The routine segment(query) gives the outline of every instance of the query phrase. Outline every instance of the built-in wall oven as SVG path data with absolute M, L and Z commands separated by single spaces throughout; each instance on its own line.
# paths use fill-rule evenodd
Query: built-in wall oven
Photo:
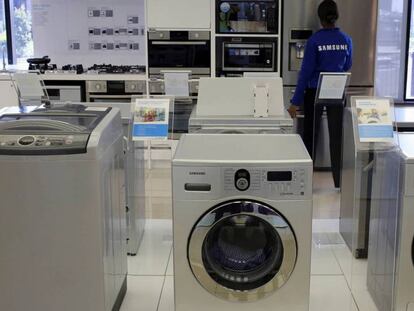
M 63 101 L 82 102 L 86 100 L 85 91 L 85 81 L 80 81 L 58 80 L 49 80 L 45 79 L 44 82 L 46 90 L 50 100 L 55 101 Z
M 261 34 L 278 34 L 279 30 L 279 0 L 233 0 L 229 1 L 225 0 L 216 0 L 216 32 L 222 34 L 228 33 Z
M 242 76 L 244 72 L 278 72 L 278 37 L 219 37 L 217 40 L 216 53 L 217 57 L 216 62 L 217 67 L 216 70 L 218 76 Z
M 209 31 L 177 31 L 151 30 L 148 33 L 148 60 L 149 74 L 150 78 L 162 78 L 162 71 L 167 70 L 183 70 L 191 72 L 192 77 L 197 77 L 210 76 L 211 70 L 211 40 Z
M 130 102 L 133 96 L 145 95 L 147 90 L 146 84 L 146 80 L 126 80 L 110 81 L 103 80 L 99 81 L 87 81 L 86 86 L 86 102 Z

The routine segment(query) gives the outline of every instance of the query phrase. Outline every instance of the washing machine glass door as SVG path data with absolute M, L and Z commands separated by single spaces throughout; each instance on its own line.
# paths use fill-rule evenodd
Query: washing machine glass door
M 256 301 L 270 295 L 282 287 L 289 279 L 295 267 L 297 256 L 297 245 L 294 233 L 287 221 L 274 209 L 264 204 L 251 201 L 234 201 L 217 206 L 201 218 L 194 228 L 189 240 L 188 251 L 189 262 L 194 275 L 202 286 L 213 295 L 226 300 L 235 301 Z

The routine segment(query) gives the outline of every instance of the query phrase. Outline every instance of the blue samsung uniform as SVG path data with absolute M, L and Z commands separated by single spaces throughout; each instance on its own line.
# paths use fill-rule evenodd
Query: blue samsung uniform
M 338 28 L 334 28 L 330 29 L 321 29 L 308 39 L 305 51 L 305 55 L 303 61 L 298 83 L 293 99 L 291 101 L 292 104 L 298 106 L 304 103 L 304 94 L 306 89 L 316 89 L 318 85 L 319 76 L 321 72 L 346 72 L 350 70 L 352 66 L 352 54 L 353 48 L 352 43 L 352 39 Z

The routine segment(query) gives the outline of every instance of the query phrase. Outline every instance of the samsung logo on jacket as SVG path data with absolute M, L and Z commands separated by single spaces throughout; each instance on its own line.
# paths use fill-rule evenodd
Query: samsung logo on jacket
M 320 45 L 318 46 L 318 50 L 319 52 L 326 51 L 348 51 L 349 48 L 348 45 L 338 45 L 332 44 L 334 45 Z

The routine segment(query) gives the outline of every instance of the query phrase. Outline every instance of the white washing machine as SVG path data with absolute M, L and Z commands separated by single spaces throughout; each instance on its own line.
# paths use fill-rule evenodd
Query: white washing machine
M 414 311 L 414 295 L 413 291 L 414 277 L 414 154 L 414 133 L 399 133 L 398 138 L 401 151 L 387 152 L 377 155 L 374 173 L 374 186 L 373 193 L 374 203 L 372 209 L 370 240 L 370 250 L 368 262 L 368 288 L 377 306 L 379 311 Z
M 294 124 L 293 120 L 286 111 L 282 116 L 271 116 L 264 118 L 256 118 L 252 116 L 233 116 L 229 115 L 225 116 L 220 115 L 200 116 L 197 115 L 197 108 L 195 107 L 190 117 L 188 129 L 190 133 L 221 134 L 293 134 L 294 130 Z
M 197 105 L 193 110 L 189 120 L 189 133 L 227 134 L 292 134 L 294 131 L 294 122 L 284 107 L 283 90 L 283 82 L 281 78 L 204 78 L 200 80 L 198 101 Z
M 35 110 L 30 113 L 3 111 L 0 117 L 0 265 L 0 310 L 69 311 L 115 311 L 120 309 L 127 287 L 126 226 L 124 160 L 124 140 L 119 109 L 103 108 L 88 108 L 77 105 L 48 109 Z
M 120 110 L 122 120 L 124 136 L 128 141 L 124 166 L 126 181 L 127 226 L 128 230 L 127 242 L 128 246 L 128 254 L 134 256 L 138 253 L 144 234 L 146 221 L 145 216 L 146 203 L 145 196 L 145 149 L 144 141 L 134 141 L 132 133 L 133 121 L 134 115 L 132 103 L 98 102 L 82 103 L 88 107 L 95 107 L 99 108 L 108 107 L 116 108 Z M 74 103 L 77 104 L 83 104 L 81 103 Z
M 240 311 L 286 311 L 308 311 L 309 301 L 312 226 L 312 162 L 299 135 L 259 135 L 203 134 L 189 134 L 182 137 L 173 160 L 173 211 L 174 235 L 175 311 L 209 311 L 213 310 Z

